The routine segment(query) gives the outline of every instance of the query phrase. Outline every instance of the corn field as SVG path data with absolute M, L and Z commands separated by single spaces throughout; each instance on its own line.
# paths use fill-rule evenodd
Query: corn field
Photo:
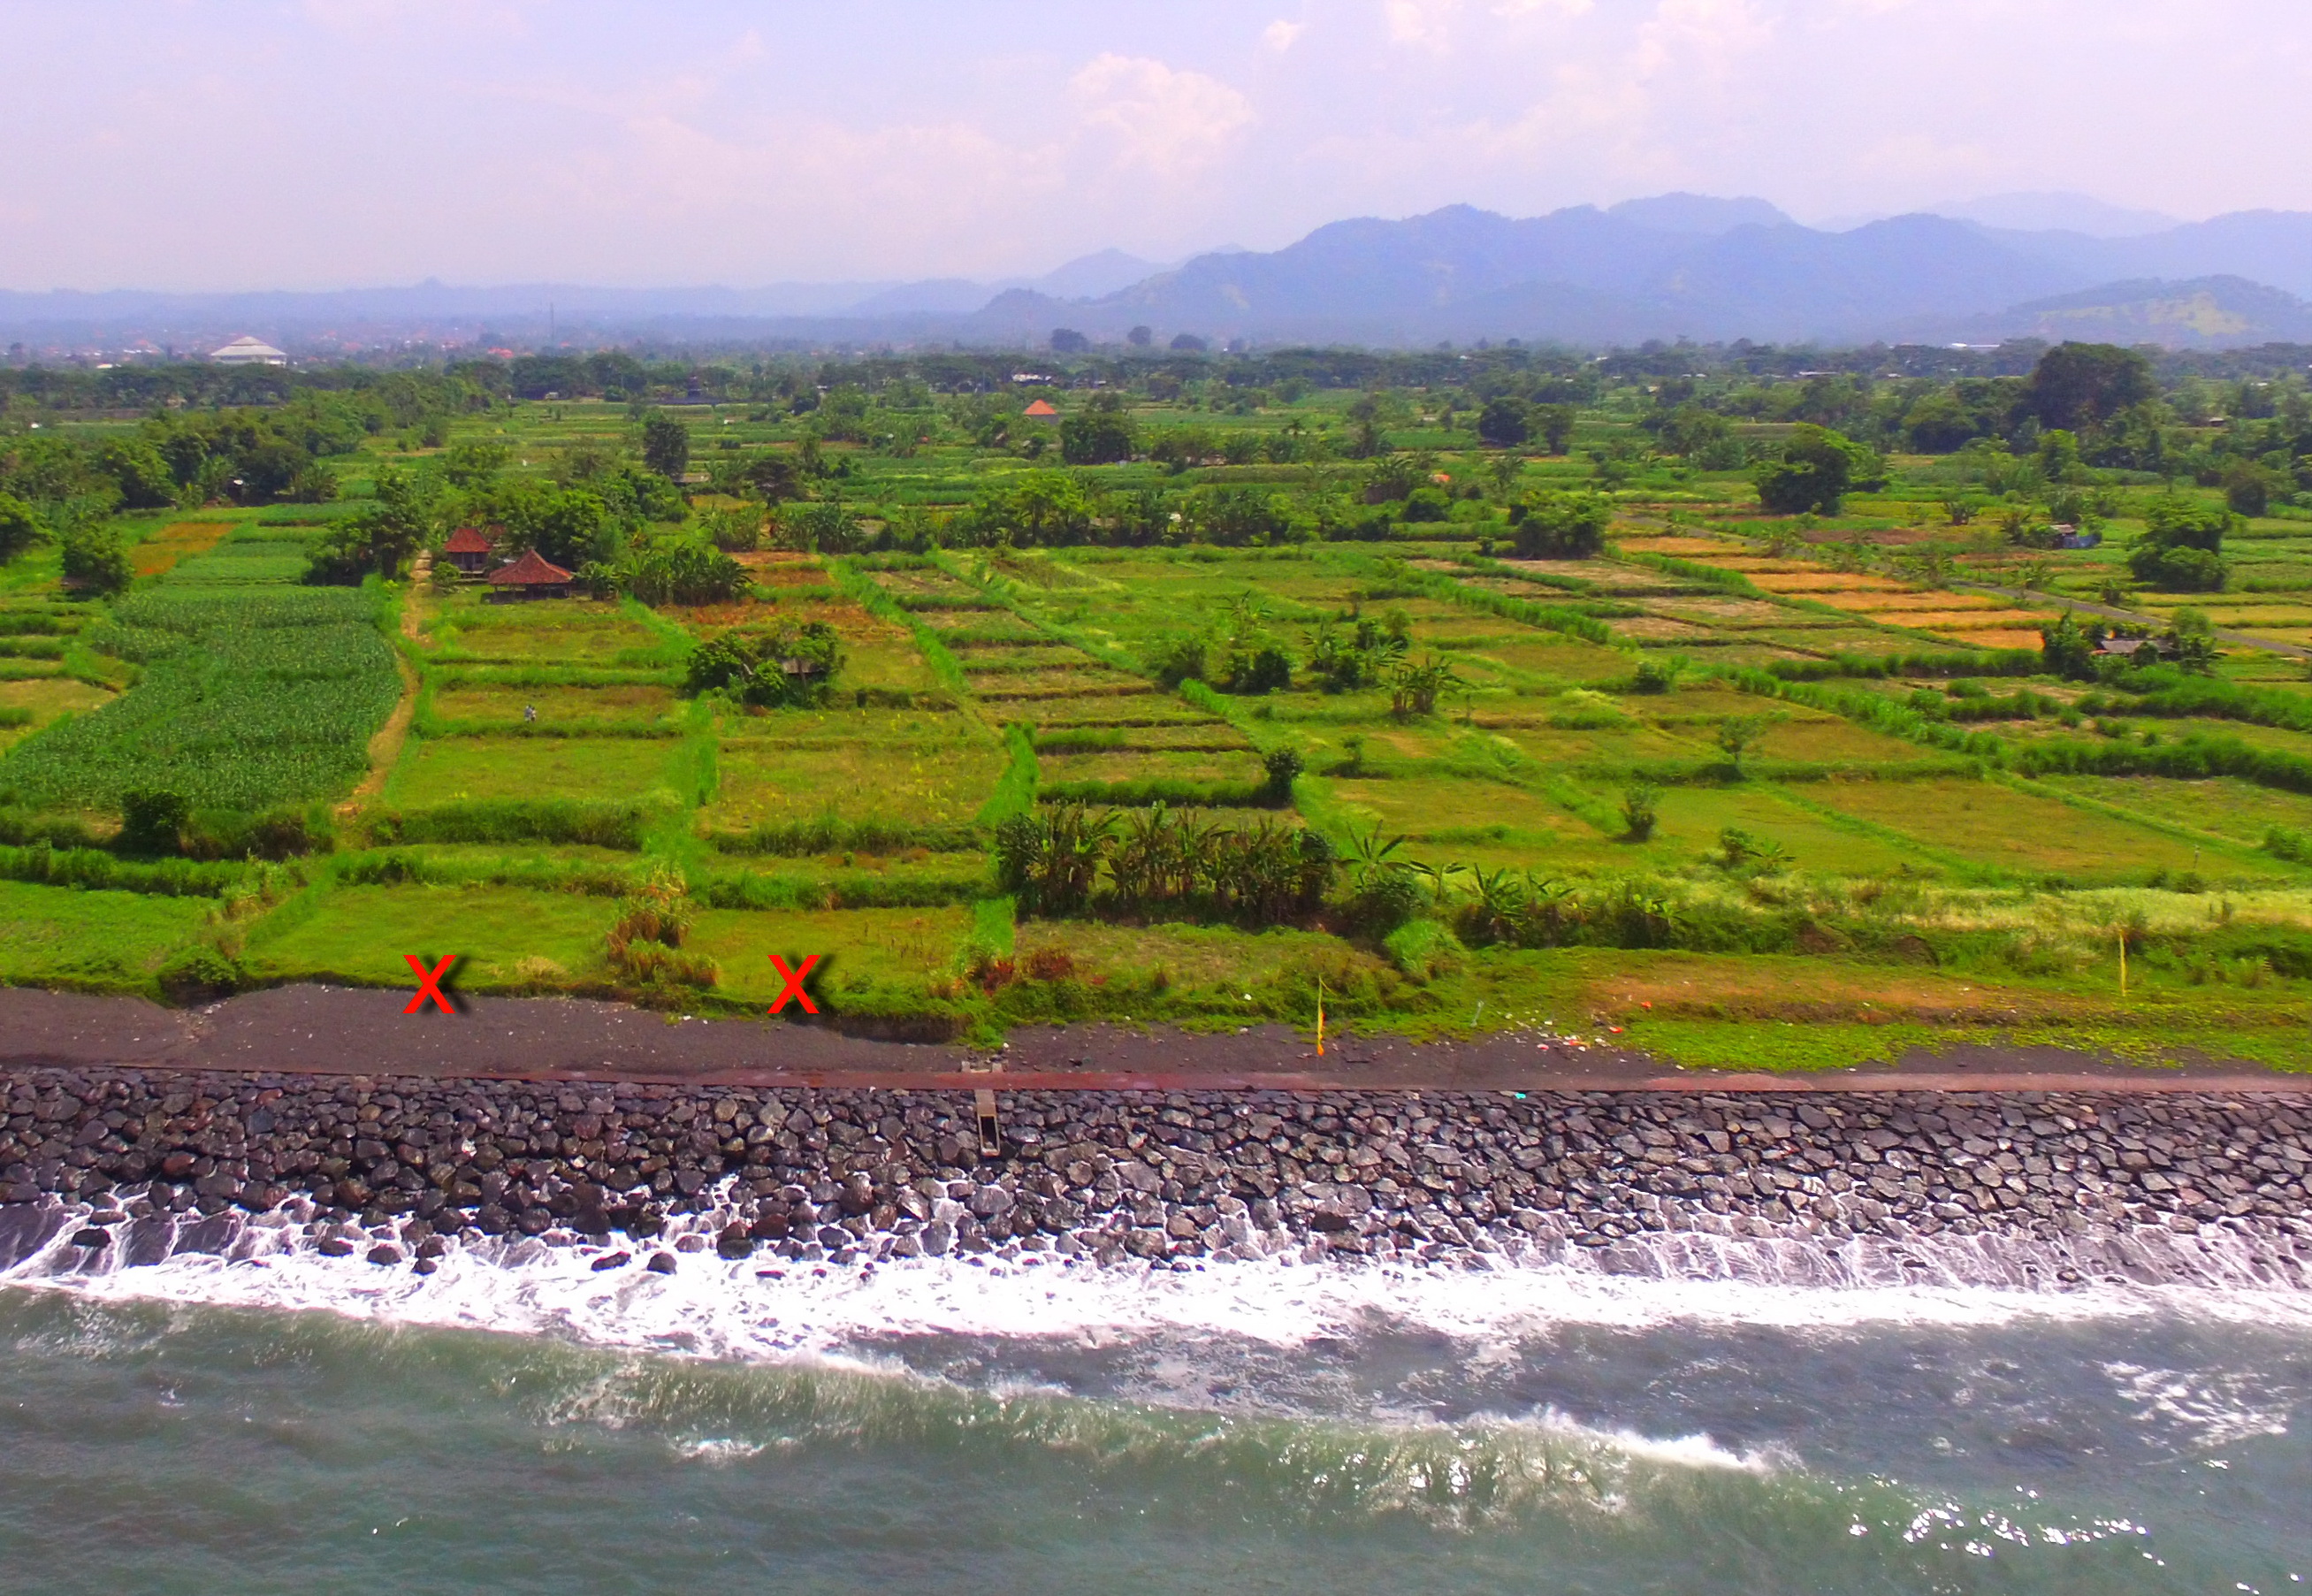
M 366 742 L 390 712 L 400 689 L 392 651 L 376 627 L 376 600 L 358 591 L 293 590 L 229 595 L 140 593 L 120 603 L 114 620 L 90 630 L 93 647 L 144 666 L 143 679 L 116 700 L 92 713 L 59 721 L 20 742 L 0 763 L 0 802 L 42 809 L 118 810 L 125 791 L 173 792 L 195 808 L 256 810 L 334 795 L 349 788 L 366 769 Z

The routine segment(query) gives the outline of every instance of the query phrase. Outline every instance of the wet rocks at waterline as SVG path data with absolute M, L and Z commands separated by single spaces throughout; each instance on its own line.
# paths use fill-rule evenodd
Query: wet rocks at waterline
M 2041 1241 L 2023 1283 L 2054 1286 L 2114 1269 L 2140 1279 L 2181 1265 L 2171 1244 L 2201 1235 L 2255 1238 L 2270 1285 L 2300 1287 L 2312 1263 L 2312 1105 L 2286 1092 L 1738 1093 L 1346 1092 L 1005 1092 L 1001 1155 L 984 1158 L 968 1095 L 74 1069 L 0 1075 L 0 1205 L 74 1210 L 75 1246 L 136 1255 L 109 1240 L 123 1223 L 168 1219 L 166 1249 L 214 1248 L 243 1214 L 293 1209 L 325 1251 L 426 1273 L 448 1237 L 628 1244 L 657 1271 L 759 1256 L 847 1265 L 930 1255 L 1053 1252 L 1099 1263 L 1191 1267 L 1204 1258 L 1377 1258 L 1473 1263 L 1556 1258 L 1609 1270 L 1659 1272 L 1720 1244 L 1811 1242 L 1817 1259 L 1857 1242 L 1899 1271 L 1905 1246 L 1933 1239 Z M 24 1255 L 26 1225 L 0 1223 L 0 1268 Z M 2098 1254 L 2096 1239 L 2123 1236 L 2129 1248 Z

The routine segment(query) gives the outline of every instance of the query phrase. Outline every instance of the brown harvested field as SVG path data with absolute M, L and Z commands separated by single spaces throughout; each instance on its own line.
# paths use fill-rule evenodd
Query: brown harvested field
M 1610 623 L 1612 630 L 1619 636 L 1653 642 L 1687 641 L 1709 635 L 1709 629 L 1695 623 L 1664 616 L 1649 616 L 1616 618 Z
M 1053 784 L 1089 781 L 1108 783 L 1162 780 L 1206 783 L 1256 783 L 1263 777 L 1262 767 L 1250 749 L 1219 751 L 1169 750 L 1121 750 L 1076 754 L 1042 754 L 1038 759 L 1040 780 Z
M 815 556 L 783 551 L 752 551 L 733 556 L 755 583 L 765 586 L 801 586 L 824 584 L 828 575 Z
M 723 743 L 718 760 L 719 787 L 703 814 L 714 829 L 742 829 L 765 821 L 800 822 L 830 811 L 853 819 L 867 816 L 947 824 L 968 820 L 985 801 L 1006 762 L 1003 750 L 959 721 L 950 736 L 883 743 L 865 726 L 857 737 L 828 741 L 790 741 L 771 738 L 733 739 Z
M 676 715 L 679 702 L 668 688 L 643 685 L 584 688 L 541 686 L 521 687 L 474 684 L 442 688 L 435 692 L 434 713 L 446 721 L 497 721 L 512 725 L 525 723 L 524 709 L 535 709 L 539 724 L 547 726 L 568 721 L 666 721 Z
M 207 552 L 220 543 L 232 529 L 232 522 L 220 521 L 187 521 L 171 523 L 130 550 L 132 568 L 137 577 L 159 575 L 184 560 Z
M 42 724 L 66 711 L 79 712 L 95 708 L 111 701 L 116 695 L 111 690 L 67 677 L 58 676 L 0 681 L 0 706 L 27 709 L 34 715 L 33 725 Z
M 1151 688 L 1135 695 L 1082 695 L 1035 700 L 1033 712 L 1021 715 L 1046 729 L 1066 726 L 1116 727 L 1187 725 L 1219 728 L 1226 724 L 1169 695 L 1160 695 Z
M 1511 559 L 1500 562 L 1511 569 L 1572 578 L 1609 588 L 1623 590 L 1675 586 L 1676 578 L 1666 578 L 1646 569 L 1604 560 L 1524 560 Z
M 854 601 L 837 599 L 801 605 L 746 601 L 687 608 L 662 607 L 662 611 L 701 637 L 710 637 L 730 630 L 742 628 L 763 629 L 810 620 L 822 621 L 833 627 L 847 643 L 889 643 L 908 636 L 904 627 L 872 615 Z
M 1887 593 L 1849 591 L 1822 594 L 1817 601 L 1841 609 L 1866 614 L 1901 612 L 1917 610 L 1993 609 L 2006 607 L 2009 601 L 1993 596 L 1962 594 L 1938 592 Z
M 1974 859 L 2028 873 L 2056 873 L 2089 882 L 2140 881 L 2150 869 L 2189 870 L 2203 867 L 2194 846 L 2151 829 L 1992 782 L 1953 778 L 1908 782 L 1826 784 L 1807 794 L 1826 806 Z
M 1862 962 L 1820 957 L 1665 952 L 1627 960 L 1625 968 L 1598 974 L 1590 981 L 1590 1000 L 1599 1007 L 1644 1005 L 1656 1016 L 1727 1013 L 1807 1020 L 1846 1019 L 1873 1023 L 1925 1020 L 1954 1024 L 2011 1024 L 2026 1021 L 2049 1022 L 2091 1010 L 2090 1003 L 2069 995 L 2013 987 L 1990 987 L 1970 973 L 1891 968 L 1883 961 Z
M 1002 636 L 1024 641 L 1044 637 L 1044 634 L 1005 612 L 962 610 L 928 610 L 917 618 L 936 633 L 968 630 Z M 950 645 L 959 647 L 967 645 Z
M 1740 545 L 1719 539 L 1677 535 L 1648 536 L 1641 533 L 1626 532 L 1620 535 L 1620 541 L 1641 551 L 1675 557 L 1695 557 L 1712 564 L 1722 564 L 1728 559 L 1750 557 Z
M 2037 649 L 2042 645 L 2043 639 L 2036 629 L 2016 628 L 1975 630 L 1953 635 L 1960 637 L 1971 646 L 1995 650 Z
M 2054 622 L 2055 612 L 2040 610 L 1986 610 L 1947 608 L 1934 610 L 1905 612 L 1899 624 L 1914 628 L 1947 632 L 2027 628 Z
M 1768 592 L 1809 594 L 1839 592 L 1890 592 L 1905 591 L 1901 583 L 1879 576 L 1812 570 L 1788 570 L 1784 571 L 1760 571 L 1748 574 L 1753 584 Z
M 1655 613 L 1706 626 L 1713 623 L 1740 625 L 1780 624 L 1788 620 L 1791 611 L 1765 601 L 1730 598 L 1686 598 L 1672 601 L 1659 601 L 1648 607 Z

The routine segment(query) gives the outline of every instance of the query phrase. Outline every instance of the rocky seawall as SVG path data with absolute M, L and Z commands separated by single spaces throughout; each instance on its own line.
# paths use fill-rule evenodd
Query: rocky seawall
M 2312 1101 L 2284 1092 L 1746 1093 L 1343 1092 L 1002 1092 L 999 1152 L 986 1157 L 969 1095 L 81 1069 L 0 1074 L 0 1269 L 44 1249 L 95 1255 L 231 1250 L 254 1214 L 293 1226 L 300 1246 L 428 1273 L 449 1248 L 498 1238 L 600 1248 L 604 1261 L 678 1270 L 686 1253 L 854 1267 L 928 1255 L 1051 1253 L 1091 1263 L 1193 1268 L 1204 1258 L 1368 1259 L 1441 1263 L 1562 1262 L 1609 1272 L 1778 1274 L 1818 1284 L 1902 1284 L 1960 1269 L 1987 1283 L 2054 1290 L 2093 1279 L 2218 1281 L 2281 1289 L 2312 1288 Z

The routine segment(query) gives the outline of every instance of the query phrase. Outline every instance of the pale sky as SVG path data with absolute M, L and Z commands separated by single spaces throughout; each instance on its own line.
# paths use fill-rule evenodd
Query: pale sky
M 2070 189 L 2189 217 L 2255 207 L 2312 208 L 2312 6 L 2300 0 L 1096 0 L 1070 6 L 1002 0 L 1 0 L 0 287 L 313 288 L 442 279 L 648 285 L 1035 273 L 1106 245 L 1162 259 L 1226 242 L 1274 249 L 1326 221 L 1467 202 L 1518 215 L 1672 189 L 1765 196 L 1804 220 L 1891 213 L 1939 200 L 2015 189 Z

